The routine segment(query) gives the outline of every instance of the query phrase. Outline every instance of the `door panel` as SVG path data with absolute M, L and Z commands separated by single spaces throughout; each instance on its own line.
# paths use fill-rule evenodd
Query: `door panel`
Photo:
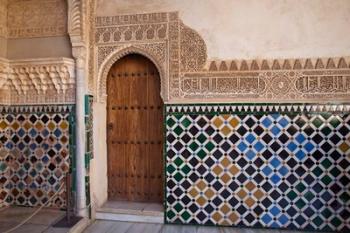
M 162 201 L 162 178 L 163 162 L 162 157 L 163 134 L 163 114 L 162 116 L 163 105 L 160 95 L 160 85 L 159 74 L 153 63 L 146 58 L 140 55 L 128 55 L 116 62 L 111 69 L 108 75 L 107 86 L 107 134 L 108 156 L 108 193 L 109 199 L 133 201 L 158 202 Z

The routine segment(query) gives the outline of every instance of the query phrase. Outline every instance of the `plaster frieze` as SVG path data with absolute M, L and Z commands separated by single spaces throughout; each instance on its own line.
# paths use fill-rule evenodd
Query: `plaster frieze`
M 3 104 L 17 104 L 40 103 L 74 103 L 75 97 L 75 75 L 74 68 L 75 64 L 73 60 L 68 58 L 50 58 L 46 59 L 10 60 L 2 59 L 0 63 L 0 91 L 5 99 L 2 99 Z
M 59 36 L 63 36 L 67 34 L 67 4 L 65 0 L 12 0 L 8 2 L 8 38 L 27 38 L 36 37 Z
M 157 66 L 161 67 L 161 95 L 165 103 L 214 102 L 317 102 L 333 101 L 348 102 L 350 98 L 350 57 L 338 58 L 276 59 L 236 60 L 223 61 L 217 60 L 211 61 L 207 60 L 207 49 L 204 41 L 197 32 L 184 24 L 179 17 L 177 11 L 168 13 L 158 13 L 97 17 L 95 21 L 94 46 L 95 44 L 94 73 L 97 78 L 97 92 L 98 100 L 104 102 L 106 98 L 106 82 L 108 71 L 115 61 L 128 53 L 140 53 L 154 61 Z

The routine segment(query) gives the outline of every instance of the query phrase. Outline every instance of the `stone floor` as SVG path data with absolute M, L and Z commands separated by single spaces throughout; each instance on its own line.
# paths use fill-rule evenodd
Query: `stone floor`
M 59 220 L 64 216 L 65 212 L 59 210 L 51 209 L 45 208 L 47 209 L 42 209 L 39 213 L 32 218 L 25 224 L 14 231 L 10 233 L 65 233 L 69 231 L 69 228 L 53 228 L 51 225 L 55 223 Z M 0 210 L 0 232 L 5 232 L 10 229 L 17 225 L 22 221 L 32 214 L 37 208 L 23 207 L 9 207 Z
M 121 222 L 109 221 L 97 220 L 85 230 L 84 233 L 304 233 L 306 232 L 298 231 L 281 230 L 273 229 L 260 229 L 246 228 L 224 227 L 213 227 L 195 226 L 173 225 L 154 224 L 142 223 L 137 223 Z

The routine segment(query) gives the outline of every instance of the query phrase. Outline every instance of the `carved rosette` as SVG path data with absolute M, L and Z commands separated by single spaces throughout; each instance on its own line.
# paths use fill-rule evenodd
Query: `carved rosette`
M 57 59 L 42 59 L 13 61 L 3 61 L 0 65 L 0 89 L 1 93 L 6 93 L 6 104 L 16 104 L 39 103 L 74 103 L 75 97 L 75 86 L 74 61 L 66 58 L 61 58 Z

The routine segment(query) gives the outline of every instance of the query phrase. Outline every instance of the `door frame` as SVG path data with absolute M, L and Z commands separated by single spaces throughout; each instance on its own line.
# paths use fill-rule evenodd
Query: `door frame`
M 138 49 L 131 49 L 131 47 L 126 50 L 118 51 L 114 54 L 113 58 L 110 59 L 107 66 L 105 68 L 109 67 L 108 72 L 104 72 L 105 76 L 104 78 L 100 77 L 99 80 L 102 81 L 103 79 L 103 85 L 100 85 L 101 89 L 103 87 L 105 92 L 104 101 L 99 103 L 100 105 L 102 104 L 103 108 L 102 108 L 104 116 L 103 120 L 98 120 L 94 126 L 100 129 L 103 129 L 103 144 L 103 151 L 105 152 L 104 161 L 103 160 L 105 174 L 106 174 L 104 182 L 103 193 L 104 194 L 103 201 L 99 202 L 100 206 L 105 202 L 108 201 L 108 155 L 107 132 L 107 82 L 108 74 L 113 65 L 118 61 L 127 55 L 132 54 L 137 54 L 143 56 L 151 61 L 155 66 L 159 74 L 160 88 L 160 96 L 163 102 L 162 109 L 163 122 L 161 122 L 163 143 L 162 144 L 162 157 L 163 161 L 161 175 L 162 173 L 162 188 L 163 192 L 161 202 L 160 204 L 164 207 L 164 213 L 165 211 L 165 204 L 166 194 L 165 190 L 166 176 L 166 163 L 165 150 L 166 152 L 165 143 L 166 136 L 165 119 L 165 108 L 166 104 L 162 95 L 162 91 L 164 87 L 164 74 L 163 69 L 160 69 L 161 66 L 154 61 L 158 61 L 154 57 L 143 51 L 140 52 Z M 94 134 L 95 140 L 101 140 L 98 134 Z M 94 150 L 98 149 L 94 146 Z M 100 154 L 99 151 L 95 153 Z

